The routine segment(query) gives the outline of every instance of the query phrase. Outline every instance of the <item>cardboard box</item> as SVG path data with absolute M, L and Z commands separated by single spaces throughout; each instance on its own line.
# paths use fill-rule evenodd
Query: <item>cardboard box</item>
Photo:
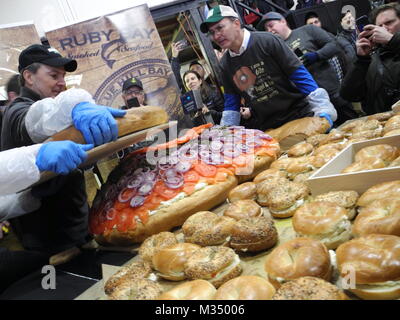
M 400 148 L 400 135 L 380 138 L 351 144 L 344 149 L 331 160 L 312 175 L 307 181 L 313 196 L 331 191 L 350 190 L 354 190 L 361 194 L 373 185 L 394 180 L 400 180 L 400 167 L 389 167 L 378 169 L 342 174 L 341 171 L 354 162 L 354 155 L 363 148 L 369 146 L 381 144 L 388 144 Z

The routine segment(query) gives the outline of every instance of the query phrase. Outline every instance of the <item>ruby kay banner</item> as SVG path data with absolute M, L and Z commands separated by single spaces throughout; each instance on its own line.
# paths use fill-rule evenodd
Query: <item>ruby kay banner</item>
M 147 104 L 165 108 L 171 120 L 177 120 L 183 116 L 180 100 L 180 93 L 176 81 L 154 22 L 146 4 L 138 6 L 45 33 L 50 45 L 54 47 L 64 56 L 77 60 L 78 68 L 69 79 L 75 79 L 75 85 L 80 87 L 90 92 L 98 104 L 119 108 L 124 104 L 121 95 L 123 82 L 128 78 L 137 77 L 142 81 L 146 95 Z M 67 82 L 67 86 L 73 82 Z
M 14 74 L 18 74 L 18 59 L 21 51 L 32 44 L 40 43 L 40 38 L 34 24 L 25 24 L 23 25 L 18 25 L 8 26 L 6 25 L 0 26 L 0 87 L 6 86 L 7 82 Z M 1 97 L 2 100 L 6 100 L 7 97 Z

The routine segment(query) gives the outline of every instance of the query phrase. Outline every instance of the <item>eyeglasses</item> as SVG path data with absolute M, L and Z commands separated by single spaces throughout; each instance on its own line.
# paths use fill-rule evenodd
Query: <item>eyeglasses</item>
M 144 93 L 143 90 L 128 90 L 123 93 L 126 95 L 140 95 Z

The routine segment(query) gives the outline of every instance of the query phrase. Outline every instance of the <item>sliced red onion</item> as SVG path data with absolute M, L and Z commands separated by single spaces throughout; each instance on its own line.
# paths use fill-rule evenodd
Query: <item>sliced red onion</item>
M 252 149 L 252 148 L 245 144 L 241 143 L 240 144 L 236 144 L 235 147 L 237 149 L 244 153 L 249 153 Z
M 138 195 L 144 196 L 147 195 L 153 190 L 154 184 L 150 182 L 147 182 L 141 186 L 138 190 Z
M 177 170 L 175 168 L 171 168 L 166 170 L 162 173 L 162 177 L 173 177 L 177 175 Z
M 165 183 L 172 184 L 174 185 L 179 183 L 184 180 L 183 174 L 179 172 L 175 171 L 175 173 L 174 175 L 170 174 L 171 175 L 164 175 L 163 179 Z
M 232 135 L 227 136 L 221 137 L 221 141 L 225 143 L 226 144 L 233 144 L 233 140 L 234 140 Z
M 107 201 L 105 205 L 104 206 L 104 211 L 106 212 L 113 207 L 113 201 Z
M 162 170 L 164 166 L 169 166 L 169 167 L 173 166 L 178 163 L 179 160 L 178 157 L 167 156 L 163 156 L 165 157 L 160 158 L 158 162 L 158 165 Z
M 253 148 L 261 146 L 265 143 L 260 139 L 254 138 L 256 139 L 251 139 L 246 141 L 245 144 L 249 147 Z
M 191 149 L 190 150 L 190 146 L 188 146 L 188 147 L 182 150 L 182 147 L 180 150 L 180 159 L 183 161 L 188 161 L 197 160 L 198 158 L 198 154 L 197 150 Z
M 123 203 L 129 201 L 132 197 L 136 195 L 136 191 L 135 189 L 125 188 L 118 194 L 118 201 Z M 130 193 L 128 193 L 125 191 L 130 190 Z M 127 197 L 126 195 L 127 193 L 128 195 Z M 124 194 L 125 193 L 125 196 Z
M 152 182 L 156 181 L 158 173 L 154 170 L 149 172 L 143 175 L 144 179 L 144 182 Z
M 165 183 L 167 186 L 168 187 L 172 189 L 177 189 L 183 186 L 184 182 L 184 180 L 180 181 L 176 183 L 172 183 L 166 182 Z
M 224 163 L 224 157 L 220 154 L 211 154 L 210 158 L 206 159 L 202 159 L 206 164 L 215 165 L 219 165 Z
M 137 188 L 141 186 L 144 181 L 144 179 L 142 175 L 136 175 L 128 182 L 127 187 L 128 188 Z
M 210 156 L 211 155 L 209 150 L 207 149 L 209 148 L 205 149 L 204 149 L 199 152 L 199 155 L 201 159 L 205 158 L 209 158 Z
M 210 149 L 213 151 L 221 151 L 223 147 L 223 143 L 219 140 L 215 140 L 217 141 L 212 141 L 210 145 Z
M 106 219 L 112 221 L 110 220 L 114 220 L 114 218 L 115 218 L 117 214 L 117 210 L 113 208 L 109 208 L 111 209 L 107 210 L 106 215 L 105 214 Z
M 190 170 L 192 166 L 192 163 L 187 161 L 180 161 L 175 167 L 176 171 L 182 173 L 184 173 Z
M 232 158 L 234 158 L 240 155 L 241 153 L 241 151 L 236 149 L 234 144 L 225 144 L 223 148 L 223 149 L 222 153 L 226 156 Z
M 143 196 L 138 195 L 138 196 L 133 197 L 130 202 L 130 206 L 134 208 L 141 206 L 144 202 L 146 198 Z

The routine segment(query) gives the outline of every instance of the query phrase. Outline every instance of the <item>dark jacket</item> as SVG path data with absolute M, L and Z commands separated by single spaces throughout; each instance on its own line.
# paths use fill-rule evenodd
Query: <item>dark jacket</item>
M 356 57 L 356 38 L 357 38 L 355 30 L 347 30 L 341 29 L 338 33 L 336 37 L 337 41 L 339 44 L 341 48 L 344 53 L 346 64 L 346 71 L 351 66 L 353 62 Z
M 214 86 L 209 86 L 211 85 L 205 84 L 208 86 L 208 90 L 201 90 L 203 103 L 207 106 L 208 110 L 209 109 L 215 123 L 219 125 L 222 115 L 222 113 L 224 109 L 224 100 L 221 94 L 218 89 Z
M 90 238 L 88 234 L 88 208 L 84 176 L 82 170 L 75 170 L 69 174 L 52 179 L 33 188 L 31 193 L 36 197 L 41 198 L 42 204 L 38 210 L 12 220 L 13 227 L 25 249 L 34 250 L 53 254 L 87 242 Z M 31 105 L 41 98 L 30 89 L 23 87 L 20 95 L 6 110 L 4 114 L 1 139 L 1 149 L 5 150 L 17 147 L 30 145 L 34 144 L 27 132 L 25 125 L 25 117 Z
M 387 111 L 391 109 L 391 105 L 400 99 L 400 32 L 396 33 L 388 44 L 380 48 L 370 56 L 366 57 L 357 57 L 352 67 L 346 75 L 342 84 L 340 93 L 344 99 L 355 102 L 364 101 L 363 108 L 368 115 L 372 114 Z

